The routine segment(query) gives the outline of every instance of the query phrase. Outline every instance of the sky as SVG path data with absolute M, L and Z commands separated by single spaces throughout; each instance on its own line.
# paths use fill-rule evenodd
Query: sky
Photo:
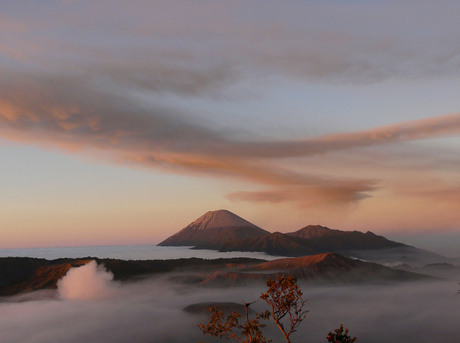
M 338 229 L 369 231 L 453 255 L 460 243 L 460 42 L 459 1 L 451 1 L 255 1 L 120 1 L 116 0 L 76 1 L 6 1 L 0 3 L 0 248 L 158 243 L 207 211 L 225 208 L 270 231 L 290 232 L 314 223 Z

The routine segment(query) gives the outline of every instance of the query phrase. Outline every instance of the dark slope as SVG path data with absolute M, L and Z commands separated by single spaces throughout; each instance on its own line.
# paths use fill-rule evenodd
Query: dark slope
M 218 271 L 214 273 L 201 283 L 202 285 L 213 286 L 231 286 L 244 285 L 253 282 L 262 282 L 269 278 L 274 278 L 278 275 L 284 274 L 289 275 L 293 275 L 298 279 L 314 283 L 329 284 L 370 283 L 393 282 L 427 280 L 434 279 L 425 275 L 407 272 L 401 270 L 397 270 L 377 264 L 348 258 L 332 253 L 323 254 L 294 258 L 280 259 L 255 265 L 236 271 Z
M 320 226 L 308 226 L 300 230 L 289 234 L 274 233 L 260 237 L 224 242 L 218 246 L 218 250 L 223 251 L 252 251 L 265 252 L 270 255 L 287 256 L 291 256 L 295 257 L 328 252 L 339 252 L 351 250 L 376 249 L 383 249 L 399 247 L 408 247 L 403 244 L 391 241 L 381 236 L 377 236 L 371 232 L 364 233 L 356 231 L 346 231 L 334 230 Z
M 211 286 L 228 286 L 245 284 L 254 281 L 263 284 L 269 276 L 273 278 L 280 274 L 291 274 L 302 280 L 317 283 L 337 284 L 419 280 L 430 278 L 423 275 L 397 270 L 380 265 L 348 258 L 332 253 L 318 255 L 280 259 L 267 262 L 262 260 L 243 258 L 238 258 L 207 260 L 195 258 L 171 260 L 153 260 L 131 261 L 108 259 L 95 259 L 99 264 L 103 264 L 106 269 L 114 274 L 114 279 L 120 281 L 131 281 L 146 278 L 160 273 L 170 279 L 171 282 Z M 90 262 L 92 258 L 51 260 L 24 258 L 0 258 L 0 272 L 9 276 L 3 278 L 0 287 L 0 296 L 7 296 L 31 292 L 36 290 L 49 289 L 56 289 L 58 281 L 63 277 L 71 267 L 78 267 Z
M 50 260 L 34 258 L 0 258 L 0 296 L 4 296 L 30 292 L 35 290 L 56 288 L 57 281 L 64 276 L 71 267 L 75 267 L 83 265 L 89 262 L 89 259 L 66 259 Z
M 292 237 L 286 235 L 278 232 L 264 236 L 247 239 L 241 239 L 222 243 L 218 248 L 221 251 L 249 251 L 264 252 L 271 255 L 286 256 L 302 256 L 316 253 L 316 250 L 310 248 L 305 240 Z
M 0 258 L 0 296 L 7 296 L 39 290 L 46 289 L 56 289 L 58 280 L 64 276 L 71 267 L 76 267 L 84 265 L 92 260 L 96 260 L 98 264 L 103 264 L 107 270 L 113 273 L 115 280 L 122 281 L 137 279 L 150 275 L 175 271 L 181 271 L 192 270 L 206 273 L 218 269 L 234 268 L 262 262 L 264 260 L 244 258 L 233 258 L 208 260 L 197 258 L 193 258 L 170 260 L 125 260 L 88 258 L 76 259 L 63 259 L 51 260 L 31 258 L 10 258 Z
M 369 231 L 365 233 L 358 231 L 347 231 L 335 230 L 325 227 L 317 225 L 309 225 L 297 231 L 285 234 L 291 237 L 295 237 L 308 240 L 310 247 L 318 251 L 322 250 L 327 251 L 333 251 L 369 249 L 382 249 L 408 246 L 401 243 L 391 241 L 382 236 L 379 236 Z

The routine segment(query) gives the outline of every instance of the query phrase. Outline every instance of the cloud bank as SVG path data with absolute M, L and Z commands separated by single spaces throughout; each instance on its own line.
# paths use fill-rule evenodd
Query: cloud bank
M 203 337 L 197 327 L 198 323 L 207 321 L 207 317 L 188 314 L 182 311 L 183 307 L 193 303 L 208 301 L 229 301 L 238 303 L 255 300 L 264 289 L 262 285 L 249 288 L 214 289 L 180 285 L 162 278 L 122 285 L 102 299 L 65 301 L 44 298 L 38 293 L 28 301 L 0 303 L 0 339 L 2 343 L 12 343 L 103 342 L 140 342 L 173 343 L 206 341 L 214 342 L 207 337 Z M 402 341 L 407 342 L 427 343 L 432 341 L 449 342 L 458 332 L 459 300 L 454 296 L 458 286 L 455 282 L 430 283 L 336 287 L 313 287 L 301 284 L 304 295 L 308 298 L 307 306 L 310 311 L 307 318 L 292 338 L 310 343 L 325 341 L 326 333 L 342 323 L 363 342 L 385 343 Z M 268 323 L 265 333 L 276 341 L 283 341 L 273 323 Z M 253 305 L 258 310 L 264 309 L 261 301 Z
M 60 77 L 25 75 L 3 73 L 0 83 L 0 132 L 4 138 L 49 148 L 56 148 L 69 153 L 79 153 L 97 157 L 107 162 L 141 166 L 171 172 L 218 177 L 234 178 L 270 188 L 263 190 L 234 192 L 228 196 L 233 200 L 279 202 L 289 200 L 310 204 L 333 203 L 352 203 L 369 197 L 378 185 L 378 180 L 366 178 L 328 176 L 291 168 L 284 161 L 288 159 L 302 159 L 334 153 L 404 142 L 452 136 L 460 134 L 460 114 L 452 114 L 390 125 L 363 131 L 335 134 L 290 141 L 253 141 L 237 139 L 228 134 L 186 120 L 184 114 L 159 105 L 146 107 L 128 96 L 105 91 L 91 82 L 72 76 Z
M 236 180 L 239 187 L 228 193 L 226 199 L 255 203 L 293 203 L 301 207 L 357 205 L 383 194 L 400 195 L 394 176 L 387 174 L 388 164 L 400 165 L 390 170 L 394 174 L 408 168 L 415 175 L 404 178 L 415 182 L 412 188 L 405 191 L 404 196 L 449 202 L 446 212 L 457 212 L 459 200 L 444 189 L 458 189 L 458 180 L 445 185 L 447 169 L 456 170 L 460 164 L 456 156 L 446 169 L 436 152 L 423 151 L 416 160 L 407 161 L 407 155 L 397 152 L 385 155 L 385 161 L 364 157 L 364 153 L 392 146 L 405 147 L 417 141 L 457 137 L 460 132 L 460 116 L 458 112 L 425 118 L 433 111 L 420 113 L 420 119 L 367 129 L 313 136 L 306 132 L 303 139 L 262 139 L 254 133 L 259 129 L 250 127 L 247 134 L 216 128 L 213 124 L 213 113 L 196 113 L 197 108 L 188 108 L 188 101 L 224 101 L 254 97 L 279 84 L 344 85 L 350 86 L 405 81 L 448 79 L 460 76 L 458 1 L 447 1 L 441 7 L 431 1 L 420 1 L 416 7 L 409 1 L 371 2 L 367 3 L 298 1 L 288 7 L 274 1 L 244 3 L 232 0 L 218 3 L 204 0 L 198 5 L 180 1 L 133 1 L 128 4 L 118 1 L 96 1 L 83 5 L 71 1 L 31 3 L 26 7 L 16 3 L 2 4 L 0 22 L 0 138 L 91 157 L 101 162 L 153 169 L 171 173 Z M 419 165 L 428 159 L 433 170 L 425 173 Z M 433 189 L 418 191 L 429 182 Z M 451 227 L 459 218 L 455 218 L 445 225 Z
M 228 90 L 233 84 L 250 79 L 269 79 L 274 76 L 306 80 L 352 83 L 380 82 L 392 78 L 430 78 L 445 75 L 459 75 L 459 44 L 456 34 L 459 28 L 456 16 L 459 4 L 455 1 L 445 1 L 441 8 L 431 1 L 419 1 L 416 7 L 409 1 L 392 1 L 367 3 L 296 1 L 288 8 L 274 1 L 243 3 L 232 0 L 221 3 L 202 1 L 197 5 L 177 0 L 167 2 L 136 0 L 128 5 L 121 1 L 97 1 L 82 6 L 75 2 L 52 2 L 41 4 L 31 4 L 27 7 L 12 3 L 2 5 L 1 31 L 4 43 L 0 49 L 0 53 L 8 64 L 15 66 L 22 62 L 46 68 L 61 68 L 83 71 L 104 70 L 104 77 L 131 87 L 149 88 L 161 92 L 176 92 L 182 94 L 222 94 L 222 89 Z

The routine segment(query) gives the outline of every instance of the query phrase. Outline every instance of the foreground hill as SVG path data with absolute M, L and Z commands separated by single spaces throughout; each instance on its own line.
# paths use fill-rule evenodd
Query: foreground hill
M 50 261 L 45 259 L 29 258 L 0 258 L 0 296 L 11 295 L 21 293 L 25 293 L 40 289 L 51 289 L 56 288 L 57 281 L 63 277 L 70 268 L 80 266 L 89 262 L 89 259 L 59 260 Z
M 262 263 L 247 267 L 247 270 L 256 271 L 277 271 L 281 270 L 286 271 L 300 279 L 319 279 L 322 281 L 342 281 L 346 282 L 375 281 L 404 281 L 425 279 L 426 277 L 420 274 L 414 273 L 400 273 L 402 272 L 379 264 L 361 261 L 356 259 L 352 259 L 333 253 L 325 253 L 316 255 L 294 258 L 286 258 Z
M 63 259 L 49 260 L 36 258 L 8 257 L 6 258 L 0 258 L 0 296 L 6 296 L 46 289 L 56 289 L 58 280 L 65 276 L 68 270 L 73 267 L 78 267 L 87 264 L 93 259 L 99 264 L 103 264 L 107 270 L 114 274 L 114 279 L 120 281 L 124 281 L 137 279 L 156 274 L 170 272 L 179 270 L 184 271 L 191 269 L 205 273 L 219 269 L 224 269 L 230 267 L 246 266 L 264 261 L 264 260 L 245 258 L 233 258 L 208 260 L 197 258 L 187 258 L 171 260 L 139 260 L 135 261 L 131 260 L 105 259 L 90 258 L 74 259 L 67 258 Z
M 337 284 L 419 280 L 429 278 L 423 275 L 390 268 L 380 265 L 347 258 L 333 253 L 281 259 L 268 262 L 256 259 L 240 258 L 207 260 L 195 258 L 171 260 L 153 260 L 131 261 L 108 259 L 94 259 L 99 264 L 103 264 L 106 269 L 114 274 L 114 279 L 120 281 L 129 281 L 138 280 L 158 274 L 166 275 L 171 281 L 186 284 L 192 284 L 204 286 L 229 286 L 242 285 L 254 282 L 263 284 L 268 277 L 275 277 L 280 274 L 291 274 L 302 280 L 317 283 L 326 283 Z M 0 258 L 0 275 L 8 275 L 0 282 L 0 296 L 8 296 L 46 289 L 56 289 L 58 281 L 64 276 L 70 268 L 84 265 L 92 260 L 91 258 L 50 260 L 29 258 Z
M 193 222 L 188 225 L 180 231 L 159 244 L 161 246 L 198 246 L 202 248 L 214 249 L 224 243 L 240 239 L 244 239 L 264 236 L 270 233 L 238 216 L 227 210 L 217 210 L 208 212 Z
M 294 258 L 279 259 L 250 266 L 238 270 L 230 271 L 219 271 L 214 273 L 201 283 L 204 285 L 221 286 L 232 286 L 246 284 L 250 282 L 266 280 L 268 278 L 275 278 L 277 275 L 284 274 L 294 275 L 297 279 L 315 283 L 328 284 L 338 284 L 388 282 L 413 281 L 431 279 L 425 275 L 397 270 L 377 264 L 348 258 L 334 253 L 321 254 Z

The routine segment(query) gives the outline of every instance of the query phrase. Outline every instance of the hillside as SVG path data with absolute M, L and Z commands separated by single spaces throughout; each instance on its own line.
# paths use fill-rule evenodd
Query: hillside
M 335 230 L 325 227 L 317 225 L 309 225 L 297 231 L 285 234 L 291 237 L 295 237 L 308 240 L 311 248 L 318 250 L 333 251 L 371 249 L 382 249 L 387 248 L 402 247 L 407 245 L 397 242 L 391 241 L 382 236 L 379 236 L 369 231 L 365 233 L 358 231 L 347 231 Z
M 34 258 L 12 257 L 0 258 L 0 296 L 7 296 L 30 292 L 38 290 L 49 289 L 56 289 L 58 280 L 65 276 L 68 270 L 72 267 L 79 267 L 95 259 L 98 264 L 103 264 L 106 269 L 114 274 L 114 279 L 120 281 L 125 281 L 138 279 L 157 274 L 175 271 L 185 271 L 190 270 L 207 273 L 217 269 L 236 268 L 262 262 L 263 260 L 244 258 L 236 258 L 208 260 L 197 258 L 193 258 L 169 260 L 128 260 L 88 258 L 76 259 L 68 259 L 70 258 L 51 260 Z
M 311 248 L 306 241 L 277 232 L 260 237 L 234 240 L 232 241 L 224 242 L 218 246 L 218 251 L 240 251 L 263 252 L 271 255 L 280 256 L 302 256 L 316 253 L 317 251 Z
M 0 289 L 0 296 L 14 295 L 20 293 L 25 293 L 41 289 L 56 289 L 57 281 L 65 275 L 70 268 L 80 266 L 89 262 L 89 259 L 76 259 L 74 260 L 62 259 L 50 261 L 45 259 L 31 258 L 0 258 Z
M 318 284 L 338 284 L 395 282 L 425 280 L 432 279 L 425 275 L 397 270 L 377 264 L 348 258 L 334 253 L 323 254 L 294 258 L 280 259 L 251 266 L 235 271 L 218 271 L 209 276 L 202 284 L 208 286 L 231 286 L 244 285 L 253 282 L 261 282 L 269 278 L 275 278 L 277 275 L 284 274 L 294 275 L 298 280 L 302 280 Z
M 239 258 L 207 260 L 196 258 L 169 260 L 138 260 L 94 259 L 99 264 L 103 264 L 106 269 L 114 275 L 114 280 L 122 282 L 133 281 L 150 277 L 160 274 L 172 281 L 181 284 L 193 284 L 199 286 L 225 287 L 242 285 L 254 282 L 263 284 L 269 277 L 273 278 L 280 274 L 291 274 L 302 280 L 315 283 L 337 284 L 408 281 L 430 278 L 423 275 L 390 268 L 380 265 L 347 258 L 337 254 L 328 253 L 317 255 L 279 259 L 268 262 L 263 260 Z M 46 289 L 56 289 L 58 281 L 64 276 L 70 268 L 82 266 L 92 260 L 91 258 L 50 260 L 27 258 L 0 258 L 0 274 L 9 276 L 2 279 L 0 286 L 0 296 L 8 296 Z

